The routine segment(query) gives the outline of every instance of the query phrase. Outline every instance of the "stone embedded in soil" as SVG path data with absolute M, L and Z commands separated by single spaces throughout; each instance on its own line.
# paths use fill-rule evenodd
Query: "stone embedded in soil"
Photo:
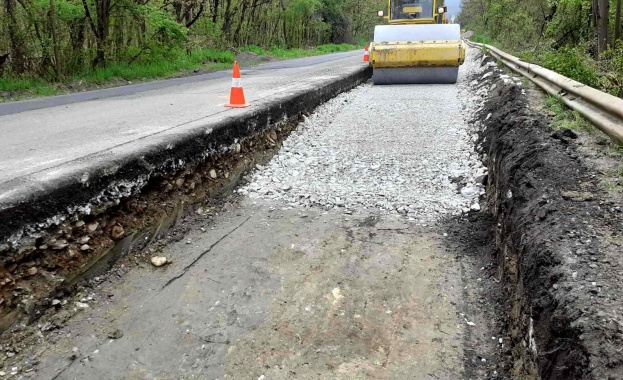
M 471 186 L 466 186 L 461 189 L 460 192 L 463 197 L 469 199 L 474 198 L 478 193 L 477 189 Z
M 81 302 L 77 302 L 75 303 L 78 308 L 89 308 L 89 305 L 87 303 Z
M 93 232 L 96 231 L 99 226 L 99 223 L 97 222 L 95 222 L 88 225 L 87 228 L 89 232 Z
M 38 271 L 36 267 L 32 267 L 28 269 L 28 275 L 33 276 L 31 275 L 35 275 L 39 272 Z
M 590 192 L 570 191 L 565 191 L 561 193 L 562 197 L 566 200 L 570 200 L 578 202 L 589 201 L 593 199 L 594 198 L 593 194 L 589 193 Z
M 209 172 L 209 174 L 210 178 L 215 179 L 217 178 L 217 174 L 215 170 L 213 169 L 212 168 Z
M 116 329 L 107 334 L 108 338 L 115 339 L 120 339 L 124 335 L 122 331 L 120 329 Z
M 168 259 L 166 257 L 162 257 L 157 256 L 153 257 L 150 260 L 152 264 L 153 265 L 156 267 L 160 267 L 168 263 Z
M 83 244 L 80 248 L 81 251 L 86 251 L 90 249 L 91 247 L 87 244 Z
M 114 240 L 118 240 L 124 237 L 124 228 L 120 225 L 116 224 L 118 225 L 113 226 L 111 232 L 111 238 Z
M 56 242 L 50 247 L 54 250 L 61 250 L 67 247 L 68 245 L 67 241 L 65 240 L 60 240 Z

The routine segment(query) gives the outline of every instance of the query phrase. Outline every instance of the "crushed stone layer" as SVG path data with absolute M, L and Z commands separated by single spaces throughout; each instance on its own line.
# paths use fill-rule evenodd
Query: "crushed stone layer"
M 268 199 L 287 206 L 321 207 L 327 209 L 344 209 L 347 213 L 356 210 L 375 210 L 385 214 L 397 213 L 407 215 L 412 222 L 431 223 L 443 217 L 480 209 L 477 198 L 485 192 L 481 183 L 486 172 L 473 149 L 473 140 L 477 137 L 468 133 L 461 97 L 468 96 L 469 83 L 464 79 L 473 65 L 467 64 L 461 68 L 459 85 L 410 85 L 376 86 L 366 84 L 333 99 L 320 107 L 300 124 L 298 129 L 286 140 L 279 154 L 266 167 L 260 166 L 250 179 L 250 183 L 238 192 L 253 199 Z

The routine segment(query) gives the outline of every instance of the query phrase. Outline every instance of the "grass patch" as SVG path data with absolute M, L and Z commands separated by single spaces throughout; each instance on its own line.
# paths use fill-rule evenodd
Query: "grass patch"
M 569 48 L 564 48 L 554 52 L 550 51 L 546 51 L 540 64 L 545 67 L 554 71 L 562 75 L 575 80 L 589 86 L 596 87 L 598 86 L 598 78 L 597 71 L 595 68 L 588 64 L 584 54 L 575 49 Z
M 595 128 L 581 116 L 578 112 L 571 110 L 567 107 L 559 96 L 548 96 L 546 100 L 546 106 L 553 115 L 552 126 L 557 129 L 565 128 L 577 131 L 595 132 Z
M 286 59 L 298 58 L 332 53 L 341 52 L 359 49 L 361 48 L 361 46 L 349 44 L 327 44 L 323 45 L 320 45 L 312 49 L 286 49 L 275 47 L 270 48 L 267 53 L 275 58 Z
M 481 34 L 475 34 L 471 37 L 474 42 L 481 43 L 489 45 L 491 45 L 493 44 L 493 40 L 489 37 L 487 35 Z
M 151 62 L 138 62 L 130 64 L 122 63 L 113 63 L 104 68 L 89 71 L 73 77 L 74 81 L 82 80 L 88 83 L 96 83 L 101 84 L 119 77 L 127 81 L 140 80 L 146 80 L 160 78 L 165 78 L 191 70 L 203 68 L 207 68 L 217 70 L 230 66 L 234 61 L 235 57 L 233 53 L 209 49 L 194 50 L 189 54 L 181 52 L 174 56 L 175 58 L 171 60 L 163 59 Z

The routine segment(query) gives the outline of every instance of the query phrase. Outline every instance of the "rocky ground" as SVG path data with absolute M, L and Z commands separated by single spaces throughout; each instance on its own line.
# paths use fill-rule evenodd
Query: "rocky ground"
M 447 215 L 460 215 L 471 210 L 480 210 L 478 199 L 484 192 L 483 181 L 486 171 L 473 150 L 472 136 L 468 132 L 459 96 L 470 97 L 464 82 L 464 91 L 459 95 L 455 86 L 375 86 L 367 84 L 324 104 L 302 124 L 285 142 L 278 156 L 268 165 L 255 172 L 249 185 L 237 191 L 254 199 L 266 199 L 290 206 L 318 207 L 347 212 L 358 210 L 379 210 L 385 214 L 398 213 L 419 224 L 431 223 Z

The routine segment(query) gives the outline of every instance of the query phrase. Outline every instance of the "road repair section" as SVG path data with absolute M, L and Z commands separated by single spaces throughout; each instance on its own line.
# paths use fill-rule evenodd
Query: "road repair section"
M 235 113 L 252 113 L 255 109 L 233 110 L 222 106 L 229 101 L 231 76 L 218 78 L 128 95 L 75 103 L 0 116 L 1 133 L 0 146 L 0 183 L 51 173 L 78 160 L 92 160 L 102 156 L 113 155 L 125 145 L 133 145 L 156 136 L 178 134 L 200 126 L 209 126 L 230 117 Z M 243 72 L 243 84 L 247 101 L 259 108 L 299 89 L 340 75 L 345 71 L 361 67 L 360 52 L 315 65 L 268 70 L 251 69 Z
M 31 346 L 21 347 L 15 373 L 33 374 L 42 379 L 371 379 L 449 379 L 490 377 L 496 374 L 494 354 L 505 338 L 496 334 L 495 321 L 482 286 L 487 282 L 473 256 L 463 254 L 463 247 L 450 238 L 444 219 L 477 208 L 482 186 L 477 177 L 486 173 L 474 154 L 461 100 L 467 96 L 466 73 L 472 66 L 467 62 L 458 85 L 397 86 L 383 87 L 366 84 L 328 102 L 301 123 L 271 162 L 248 175 L 247 183 L 218 205 L 197 205 L 178 227 L 176 242 L 147 247 L 148 256 L 123 259 L 108 275 L 95 279 L 92 287 L 56 303 L 62 313 L 44 316 L 38 323 L 49 327 Z M 150 263 L 149 256 L 164 257 L 171 263 L 157 268 Z M 266 91 L 273 87 L 266 77 Z
M 108 194 L 117 193 L 119 182 L 134 188 L 138 178 L 145 178 L 171 167 L 202 159 L 269 127 L 311 110 L 321 103 L 370 76 L 368 67 L 361 62 L 362 52 L 335 53 L 322 59 L 315 57 L 258 66 L 244 72 L 242 81 L 247 101 L 254 106 L 242 109 L 224 108 L 229 99 L 231 79 L 219 76 L 175 86 L 161 84 L 159 89 L 127 95 L 82 102 L 80 94 L 72 95 L 74 103 L 16 113 L 8 112 L 19 105 L 6 105 L 8 115 L 0 116 L 0 238 L 15 241 L 22 236 L 24 230 L 47 228 L 46 220 L 62 220 L 68 216 L 67 210 L 101 208 L 97 203 Z M 45 99 L 31 102 L 46 103 Z

